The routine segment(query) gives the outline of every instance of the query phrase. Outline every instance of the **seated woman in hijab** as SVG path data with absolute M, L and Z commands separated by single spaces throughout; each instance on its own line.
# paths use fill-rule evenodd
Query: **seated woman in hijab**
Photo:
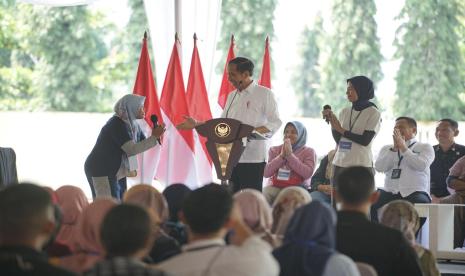
M 161 193 L 152 186 L 144 184 L 140 184 L 132 187 L 125 193 L 123 201 L 126 203 L 134 204 L 144 208 L 149 212 L 150 212 L 154 215 L 154 219 L 157 223 L 154 234 L 153 232 L 155 241 L 149 254 L 150 259 L 147 259 L 146 262 L 156 264 L 180 253 L 181 249 L 177 241 L 165 233 L 161 227 L 168 218 L 168 206 L 165 199 Z
M 271 185 L 264 188 L 264 195 L 271 205 L 279 192 L 284 188 L 291 186 L 296 186 L 309 187 L 310 183 L 310 179 L 313 173 L 315 166 L 316 155 L 313 149 L 306 146 L 307 136 L 307 132 L 305 127 L 301 122 L 293 121 L 286 124 L 284 131 L 284 144 L 270 148 L 269 153 L 268 162 L 264 171 L 264 177 L 270 177 Z
M 240 208 L 244 221 L 250 228 L 254 233 L 268 243 L 273 247 L 277 246 L 275 237 L 271 234 L 272 218 L 271 209 L 263 194 L 256 190 L 252 189 L 245 189 L 240 191 L 234 195 L 234 201 Z
M 56 241 L 63 244 L 67 246 L 73 250 L 72 246 L 76 245 L 75 244 L 75 240 L 79 235 L 78 222 L 81 215 L 83 211 L 89 204 L 87 199 L 83 191 L 78 187 L 70 185 L 64 185 L 57 189 L 55 193 L 56 194 L 58 206 L 61 208 L 62 214 L 62 223 L 61 228 L 56 238 Z
M 286 230 L 288 225 L 291 218 L 294 214 L 295 210 L 306 204 L 308 204 L 312 199 L 308 191 L 301 187 L 295 186 L 284 188 L 278 196 L 275 201 L 272 208 L 272 215 L 273 221 L 271 231 L 275 237 L 277 245 L 281 244 Z
M 79 219 L 78 227 L 72 248 L 73 254 L 68 256 L 57 259 L 51 259 L 51 263 L 55 264 L 78 274 L 82 273 L 93 267 L 96 263 L 105 258 L 105 254 L 100 237 L 101 226 L 105 216 L 117 203 L 115 200 L 107 198 L 100 198 L 97 199 L 84 209 Z
M 165 129 L 164 125 L 154 126 L 150 137 L 146 139 L 144 135 L 136 121 L 145 117 L 144 105 L 145 97 L 132 94 L 128 94 L 121 98 L 116 104 L 114 108 L 115 114 L 107 122 L 101 130 L 94 147 L 85 162 L 85 171 L 92 193 L 93 198 L 103 196 L 111 196 L 120 200 L 126 189 L 126 176 L 134 175 L 135 171 L 130 167 L 129 159 L 130 157 L 143 152 L 157 145 L 158 138 L 164 133 Z
M 287 228 L 283 245 L 273 251 L 273 255 L 279 262 L 281 268 L 280 275 L 284 276 L 297 275 L 301 276 L 320 275 L 325 276 L 356 275 L 360 275 L 355 263 L 348 257 L 335 251 L 336 243 L 336 215 L 334 210 L 327 204 L 316 201 L 303 206 L 296 210 Z
M 436 259 L 432 252 L 429 250 L 416 243 L 415 234 L 420 226 L 420 221 L 418 213 L 411 202 L 403 200 L 395 200 L 384 206 L 379 210 L 380 223 L 384 225 L 402 232 L 407 240 L 415 250 L 420 261 L 420 265 L 424 276 L 439 276 L 440 274 L 437 266 Z

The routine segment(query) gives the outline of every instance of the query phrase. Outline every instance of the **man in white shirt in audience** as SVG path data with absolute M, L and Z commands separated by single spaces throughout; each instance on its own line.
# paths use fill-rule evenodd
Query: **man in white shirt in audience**
M 161 263 L 157 267 L 172 274 L 181 276 L 220 275 L 232 275 L 268 276 L 279 275 L 279 265 L 272 255 L 270 245 L 253 234 L 243 221 L 239 208 L 233 205 L 232 195 L 222 186 L 215 184 L 209 184 L 194 191 L 188 196 L 183 205 L 181 219 L 188 225 L 189 243 L 183 247 L 183 253 Z M 229 230 L 232 245 L 226 245 L 224 239 Z
M 417 123 L 413 118 L 407 117 L 398 117 L 396 121 L 393 134 L 393 145 L 387 145 L 382 148 L 375 163 L 375 169 L 379 172 L 385 173 L 385 179 L 384 188 L 379 189 L 380 197 L 378 201 L 372 205 L 371 212 L 371 217 L 373 221 L 378 221 L 377 210 L 392 200 L 403 199 L 413 203 L 431 203 L 431 198 L 429 194 L 430 190 L 430 166 L 434 159 L 435 155 L 433 147 L 426 143 L 418 142 L 415 138 L 417 131 Z

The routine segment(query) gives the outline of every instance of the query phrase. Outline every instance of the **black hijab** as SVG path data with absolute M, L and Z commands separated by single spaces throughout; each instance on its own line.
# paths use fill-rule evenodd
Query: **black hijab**
M 377 107 L 375 104 L 369 101 L 370 99 L 374 98 L 374 89 L 373 82 L 368 78 L 364 76 L 356 76 L 346 80 L 350 82 L 356 91 L 358 96 L 358 100 L 352 103 L 352 107 L 357 111 L 362 111 L 362 110 L 371 106 Z

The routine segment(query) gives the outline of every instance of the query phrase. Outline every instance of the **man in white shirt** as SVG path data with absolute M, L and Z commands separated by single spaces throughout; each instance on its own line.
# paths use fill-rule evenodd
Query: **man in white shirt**
M 243 222 L 239 207 L 233 205 L 232 195 L 222 186 L 215 184 L 209 184 L 192 192 L 185 201 L 182 209 L 181 218 L 188 226 L 189 243 L 183 247 L 183 253 L 161 263 L 156 267 L 174 275 L 187 276 L 207 275 L 211 276 L 220 275 L 230 275 L 271 276 L 279 274 L 279 265 L 271 254 L 272 247 L 253 233 Z M 223 238 L 230 230 L 232 245 L 226 245 Z
M 252 79 L 254 64 L 249 59 L 242 57 L 236 57 L 229 62 L 228 67 L 228 79 L 236 89 L 228 95 L 227 101 L 221 117 L 235 119 L 254 127 L 256 131 L 270 138 L 280 127 L 282 123 L 280 119 L 277 104 L 271 89 L 259 85 Z M 266 158 L 266 140 L 251 140 L 247 144 L 238 164 L 234 167 L 231 177 L 233 193 L 246 188 L 252 188 L 261 191 Z M 180 129 L 191 129 L 203 123 L 195 120 L 195 119 L 187 116 L 185 121 L 177 126 Z
M 375 170 L 385 173 L 385 183 L 383 189 L 379 189 L 380 195 L 379 201 L 372 205 L 371 212 L 372 220 L 378 221 L 377 211 L 384 205 L 396 199 L 404 199 L 412 203 L 430 203 L 431 199 L 429 194 L 430 188 L 430 168 L 435 156 L 433 147 L 429 144 L 418 142 L 415 138 L 417 131 L 417 123 L 413 118 L 407 117 L 399 117 L 396 120 L 393 136 L 393 145 L 383 146 L 375 163 Z

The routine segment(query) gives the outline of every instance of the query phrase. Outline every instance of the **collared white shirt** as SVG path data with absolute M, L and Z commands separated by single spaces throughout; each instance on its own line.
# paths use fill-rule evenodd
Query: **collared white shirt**
M 183 253 L 173 257 L 155 266 L 160 269 L 178 276 L 218 276 L 222 275 L 227 276 L 245 275 L 256 276 L 268 276 L 279 275 L 279 265 L 271 254 L 272 249 L 269 244 L 257 237 L 253 236 L 247 239 L 241 246 L 225 245 L 224 240 L 220 239 L 213 239 L 193 242 L 183 247 Z
M 392 145 L 383 146 L 375 163 L 375 168 L 377 171 L 385 173 L 385 180 L 384 189 L 389 192 L 396 194 L 400 192 L 401 196 L 405 197 L 417 191 L 422 191 L 428 194 L 430 193 L 430 166 L 434 159 L 435 155 L 433 147 L 429 144 L 417 142 L 414 138 L 405 143 L 410 147 L 403 153 L 399 153 L 402 158 L 400 165 L 398 165 L 399 161 L 398 152 L 391 151 Z M 401 169 L 401 173 L 399 179 L 391 179 L 393 169 Z
M 226 118 L 230 118 L 238 120 L 245 124 L 255 127 L 264 126 L 271 130 L 270 135 L 271 136 L 278 130 L 282 123 L 280 119 L 277 104 L 273 94 L 271 90 L 265 87 L 258 85 L 254 80 L 248 87 L 241 91 L 236 90 L 229 94 L 221 117 Z M 241 163 L 255 163 L 264 162 L 266 159 L 266 140 L 251 140 L 247 145 L 239 161 Z

